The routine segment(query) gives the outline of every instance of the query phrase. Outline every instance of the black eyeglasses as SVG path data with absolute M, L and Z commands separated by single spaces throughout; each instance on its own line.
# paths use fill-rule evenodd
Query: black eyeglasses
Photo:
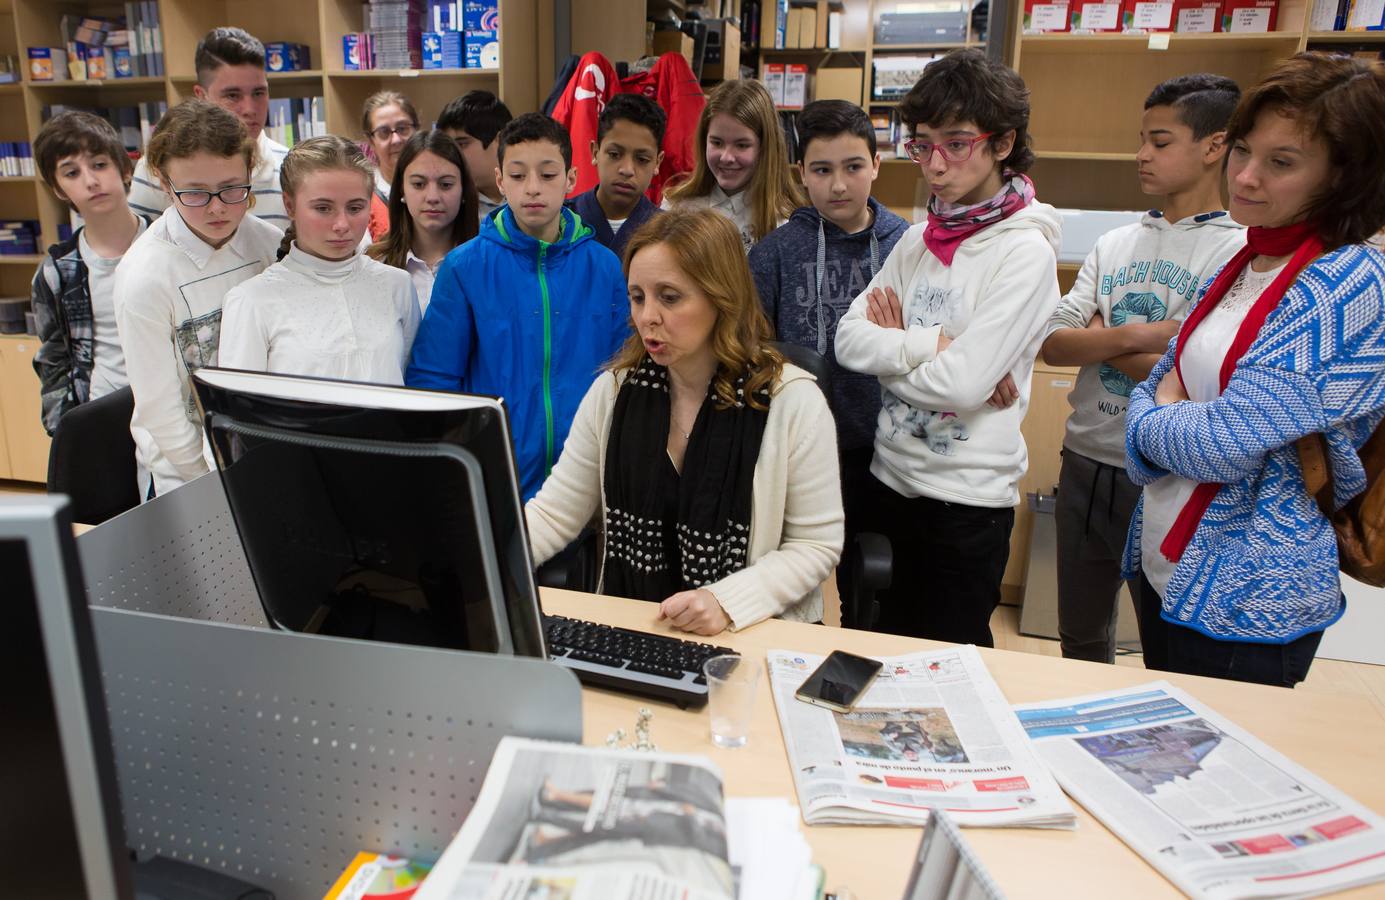
M 418 127 L 411 123 L 403 123 L 392 128 L 385 125 L 375 128 L 371 133 L 377 141 L 383 142 L 388 140 L 392 134 L 396 134 L 406 140 L 411 137 Z
M 194 208 L 207 206 L 214 197 L 229 205 L 234 205 L 246 202 L 252 190 L 252 184 L 230 186 L 213 192 L 199 189 L 179 190 L 175 188 L 171 191 L 181 204 L 187 207 Z

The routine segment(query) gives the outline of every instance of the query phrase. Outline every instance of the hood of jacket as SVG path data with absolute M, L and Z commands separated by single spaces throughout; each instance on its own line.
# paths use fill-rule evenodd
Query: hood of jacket
M 542 242 L 521 230 L 509 206 L 505 205 L 498 208 L 482 221 L 478 236 L 515 252 L 534 258 L 538 256 Z M 563 206 L 560 211 L 561 227 L 559 238 L 547 246 L 550 257 L 563 254 L 577 245 L 594 239 L 594 233 L 573 210 Z
M 1056 256 L 1060 248 L 1062 220 L 1057 208 L 1035 200 L 1024 208 L 968 237 L 963 246 L 973 251 L 978 251 L 987 244 L 1018 230 L 1035 230 L 1051 245 Z

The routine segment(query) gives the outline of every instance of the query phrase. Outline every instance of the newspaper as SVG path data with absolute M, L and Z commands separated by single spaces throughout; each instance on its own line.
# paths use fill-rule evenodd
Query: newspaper
M 1074 828 L 1075 812 L 1035 752 L 974 646 L 957 646 L 945 650 L 882 658 L 884 667 L 852 712 L 843 714 L 797 700 L 794 693 L 824 657 L 789 651 L 770 651 L 768 657 L 773 692 L 805 823 L 916 825 L 927 821 L 929 807 L 942 808 L 960 825 Z
M 692 756 L 593 748 L 507 737 L 500 742 L 473 810 L 415 896 L 417 900 L 516 900 L 541 897 L 551 900 L 730 900 L 736 895 L 728 853 L 721 773 L 706 759 Z
M 1066 791 L 1181 890 L 1197 898 L 1248 898 L 1316 895 L 1385 879 L 1385 821 L 1171 684 L 1156 682 L 1134 688 L 1016 707 L 1019 718 Z

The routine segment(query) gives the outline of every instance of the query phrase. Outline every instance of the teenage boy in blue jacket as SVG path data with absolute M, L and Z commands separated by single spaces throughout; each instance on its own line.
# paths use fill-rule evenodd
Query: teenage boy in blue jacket
M 617 256 L 594 240 L 592 230 L 562 204 L 576 182 L 569 134 L 553 119 L 533 112 L 514 119 L 499 134 L 497 182 L 507 204 L 483 222 L 478 237 L 452 250 L 439 268 L 431 301 L 416 338 L 406 376 L 408 386 L 501 396 L 507 405 L 524 501 L 536 493 L 559 456 L 577 408 L 601 366 L 615 353 L 628 335 L 628 292 Z

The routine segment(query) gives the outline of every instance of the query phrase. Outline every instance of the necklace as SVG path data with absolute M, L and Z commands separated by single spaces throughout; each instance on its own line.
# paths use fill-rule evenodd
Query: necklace
M 672 410 L 670 410 L 670 420 L 673 424 L 678 432 L 681 434 L 684 440 L 690 440 L 690 435 L 692 428 L 692 426 L 685 430 L 682 425 L 677 419 L 673 417 Z M 694 418 L 694 425 L 695 427 L 696 418 Z

